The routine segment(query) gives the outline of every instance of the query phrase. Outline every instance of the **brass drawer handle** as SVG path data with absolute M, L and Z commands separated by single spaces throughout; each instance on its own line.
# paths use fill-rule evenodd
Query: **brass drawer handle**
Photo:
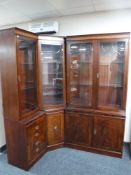
M 35 144 L 37 147 L 40 143 L 40 141 L 36 141 Z
M 94 129 L 94 135 L 96 135 L 97 131 L 96 133 L 96 129 Z
M 57 130 L 59 128 L 56 126 L 54 126 L 54 130 Z
M 35 125 L 35 130 L 41 129 L 40 128 L 40 126 L 38 124 L 36 127 Z
M 39 150 L 41 149 L 37 148 L 36 147 L 35 152 L 39 152 Z
M 38 131 L 36 134 L 35 132 L 35 137 L 38 137 L 39 135 Z

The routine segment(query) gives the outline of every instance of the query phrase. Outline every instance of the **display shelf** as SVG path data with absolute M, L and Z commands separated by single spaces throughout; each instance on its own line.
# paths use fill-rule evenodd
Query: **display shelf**
M 47 92 L 49 93 L 46 92 L 42 94 L 45 96 L 47 96 L 48 94 L 48 96 L 61 95 L 64 93 L 60 92 L 62 93 L 58 92 L 59 93 L 53 92 Z
M 107 62 L 100 62 L 99 65 L 106 65 L 110 66 L 114 64 L 114 65 L 117 64 L 124 64 L 124 62 L 113 62 L 109 63 Z
M 100 87 L 104 87 L 108 88 L 109 87 L 120 88 L 124 87 L 120 84 L 99 84 Z
M 58 60 L 54 60 L 46 59 L 48 60 L 45 59 L 46 60 L 42 60 L 40 61 L 44 64 L 48 64 L 53 63 L 62 64 L 62 62 Z M 43 59 L 45 58 L 41 58 Z
M 72 83 L 69 85 L 74 86 L 92 86 L 92 83 L 90 82 L 84 83 L 80 83 L 79 81 L 76 83 Z

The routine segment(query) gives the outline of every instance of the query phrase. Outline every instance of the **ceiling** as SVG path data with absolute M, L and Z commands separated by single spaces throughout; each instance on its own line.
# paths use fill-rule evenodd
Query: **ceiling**
M 50 17 L 56 17 L 68 15 L 78 14 L 96 12 L 101 11 L 105 11 L 123 9 L 131 8 L 131 0 L 20 0 L 22 1 L 16 0 L 0 0 L 0 26 L 2 26 L 19 23 L 35 20 Z

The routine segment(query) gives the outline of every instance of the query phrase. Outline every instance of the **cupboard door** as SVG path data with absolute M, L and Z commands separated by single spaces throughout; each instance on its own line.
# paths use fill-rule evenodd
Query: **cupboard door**
M 53 145 L 61 143 L 64 141 L 64 114 L 63 112 L 59 112 L 57 113 L 47 114 L 47 128 L 48 134 L 47 132 L 48 138 L 48 145 Z
M 94 117 L 94 128 L 93 145 L 94 147 L 102 149 L 116 151 L 121 152 L 122 150 L 123 142 L 124 124 L 124 119 L 119 118 L 107 117 Z
M 73 106 L 90 107 L 92 106 L 92 97 L 93 91 L 92 93 L 93 83 L 93 43 L 91 42 L 84 42 L 80 41 L 78 42 L 69 42 L 67 45 L 68 62 L 67 65 L 67 74 L 68 82 L 67 80 L 68 90 L 67 88 L 68 96 L 68 101 L 69 105 Z
M 38 108 L 37 93 L 37 86 L 36 69 L 37 65 L 36 64 L 36 44 L 37 44 L 36 40 L 30 39 L 32 38 L 28 38 L 21 36 L 17 36 L 17 50 L 18 68 L 18 76 L 20 91 L 19 89 L 20 95 L 20 103 L 21 115 L 24 116 L 29 113 L 37 109 Z
M 118 109 L 123 108 L 124 104 L 125 96 L 124 97 L 125 90 L 125 86 L 124 73 L 126 70 L 125 61 L 126 63 L 127 45 L 127 40 L 109 40 L 105 41 L 100 41 L 99 44 L 99 72 L 98 79 L 99 77 L 98 92 L 98 107 L 110 109 L 115 108 L 113 109 Z
M 91 117 L 83 114 L 71 113 L 67 113 L 65 119 L 65 143 L 78 144 L 76 145 L 90 146 L 91 144 L 91 138 L 92 122 Z
M 52 40 L 48 38 L 44 38 L 40 40 L 40 50 L 41 74 L 41 86 L 42 86 L 41 90 L 42 100 L 41 98 L 42 104 L 42 106 L 46 107 L 44 108 L 49 108 L 49 106 L 62 105 L 64 105 L 64 63 L 64 40 L 59 38 L 54 39 L 54 41 L 52 37 Z

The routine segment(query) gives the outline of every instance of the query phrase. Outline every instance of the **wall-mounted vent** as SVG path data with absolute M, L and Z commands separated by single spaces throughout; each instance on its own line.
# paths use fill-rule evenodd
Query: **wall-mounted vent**
M 39 23 L 29 24 L 29 31 L 40 34 L 46 34 L 57 33 L 58 31 L 58 26 L 59 28 L 58 23 L 59 22 L 53 21 L 55 22 L 47 22 Z

